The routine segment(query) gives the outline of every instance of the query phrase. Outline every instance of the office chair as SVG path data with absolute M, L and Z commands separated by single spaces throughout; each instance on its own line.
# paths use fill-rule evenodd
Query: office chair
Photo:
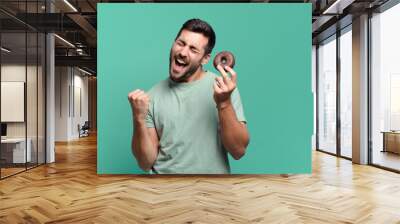
M 84 125 L 80 127 L 79 123 L 78 126 L 79 134 L 79 138 L 82 137 L 86 137 L 90 134 L 88 133 L 90 128 L 89 121 L 85 121 Z

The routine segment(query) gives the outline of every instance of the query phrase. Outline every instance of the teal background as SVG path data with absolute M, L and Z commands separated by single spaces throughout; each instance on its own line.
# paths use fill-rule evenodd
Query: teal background
M 238 75 L 238 83 L 250 134 L 250 143 L 244 157 L 237 161 L 230 157 L 232 173 L 251 174 L 311 173 L 311 139 L 313 128 L 313 101 L 311 87 L 311 4 L 264 4 L 260 3 L 210 4 L 199 3 L 173 4 L 103 4 L 98 4 L 98 159 L 97 170 L 99 174 L 124 174 L 143 173 L 138 166 L 131 152 L 131 137 L 133 132 L 131 111 L 127 96 L 130 91 L 139 88 L 148 90 L 155 84 L 168 76 L 168 62 L 170 49 L 177 33 L 184 22 L 191 18 L 199 18 L 208 22 L 216 32 L 216 45 L 212 54 L 212 60 L 216 53 L 222 50 L 228 50 L 234 53 L 237 61 L 235 68 Z M 210 61 L 205 68 L 218 74 Z

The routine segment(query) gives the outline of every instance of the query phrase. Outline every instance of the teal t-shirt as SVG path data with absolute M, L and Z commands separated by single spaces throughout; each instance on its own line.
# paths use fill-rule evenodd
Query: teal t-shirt
M 160 82 L 149 90 L 150 101 L 148 115 L 146 119 L 147 127 L 156 128 L 159 139 L 159 150 L 157 158 L 150 173 L 165 174 L 225 174 L 230 173 L 230 168 L 227 153 L 220 138 L 218 113 L 213 96 L 214 91 L 213 84 L 215 80 L 216 74 L 206 71 L 206 73 L 201 79 L 187 83 L 181 83 L 175 82 L 169 78 Z M 246 122 L 238 89 L 236 87 L 231 96 L 231 100 L 238 120 Z

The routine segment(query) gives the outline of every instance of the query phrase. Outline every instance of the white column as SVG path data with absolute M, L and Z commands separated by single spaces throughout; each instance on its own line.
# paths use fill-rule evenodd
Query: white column
M 55 125 L 55 49 L 54 34 L 50 33 L 46 35 L 46 97 L 46 156 L 46 163 L 50 163 L 55 162 L 55 147 L 54 143 Z M 54 8 L 53 4 L 48 0 L 46 5 L 47 9 L 47 12 L 53 12 Z
M 352 59 L 352 93 L 353 97 L 352 102 L 352 162 L 359 164 L 367 164 L 368 160 L 368 81 L 368 31 L 368 17 L 366 14 L 354 19 L 353 18 L 352 31 L 353 31 L 352 38 L 352 50 L 353 54 Z
M 50 163 L 55 161 L 54 135 L 55 131 L 55 74 L 54 70 L 55 64 L 55 57 L 54 50 L 55 46 L 54 41 L 54 34 L 47 34 L 46 39 L 47 50 L 46 54 L 47 60 L 47 70 L 46 85 L 47 83 L 46 101 L 47 105 L 46 112 L 47 117 L 46 118 L 46 141 L 47 145 L 46 152 L 46 163 Z

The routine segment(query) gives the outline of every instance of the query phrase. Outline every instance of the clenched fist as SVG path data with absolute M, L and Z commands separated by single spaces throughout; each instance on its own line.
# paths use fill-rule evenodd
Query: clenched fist
M 132 110 L 134 118 L 137 121 L 144 121 L 146 117 L 148 109 L 150 98 L 143 90 L 137 89 L 128 94 L 128 99 L 131 105 Z

